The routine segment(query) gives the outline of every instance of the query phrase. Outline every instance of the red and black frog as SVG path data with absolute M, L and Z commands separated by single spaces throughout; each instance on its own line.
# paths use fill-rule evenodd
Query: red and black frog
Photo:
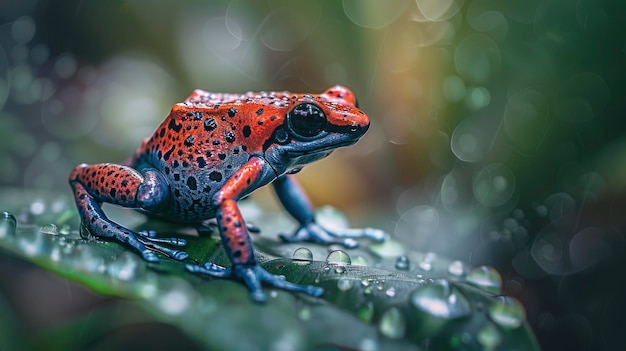
M 95 237 L 118 241 L 134 248 L 149 262 L 158 262 L 157 252 L 177 260 L 186 260 L 187 252 L 167 246 L 185 246 L 185 239 L 157 237 L 153 231 L 135 232 L 111 221 L 100 208 L 103 202 L 139 210 L 149 215 L 193 226 L 200 232 L 210 232 L 209 220 L 215 219 L 224 247 L 232 263 L 228 269 L 208 262 L 203 266 L 186 264 L 188 271 L 216 277 L 230 277 L 243 280 L 250 290 L 254 301 L 266 299 L 261 287 L 262 283 L 286 290 L 321 296 L 322 288 L 294 284 L 267 272 L 256 263 L 248 228 L 236 202 L 260 187 L 272 183 L 277 196 L 288 213 L 298 221 L 299 227 L 292 236 L 280 236 L 286 242 L 307 241 L 328 244 L 335 243 L 350 247 L 358 245 L 354 238 L 363 237 L 382 241 L 385 233 L 376 229 L 347 229 L 341 232 L 327 230 L 316 222 L 312 205 L 292 174 L 297 173 L 304 165 L 328 156 L 336 148 L 356 143 L 368 129 L 370 122 L 368 116 L 358 108 L 354 94 L 345 87 L 335 86 L 320 94 L 296 94 L 288 92 L 229 94 L 195 90 L 184 102 L 175 104 L 168 115 L 151 137 L 145 139 L 132 158 L 120 164 L 107 163 L 91 165 L 81 164 L 72 171 L 69 179 L 82 222 L 82 227 Z

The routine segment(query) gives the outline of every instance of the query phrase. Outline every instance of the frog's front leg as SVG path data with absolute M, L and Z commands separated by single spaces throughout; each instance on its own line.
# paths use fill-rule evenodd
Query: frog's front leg
M 174 238 L 157 238 L 147 233 L 137 233 L 115 223 L 106 217 L 101 208 L 101 203 L 105 202 L 129 208 L 139 208 L 152 212 L 158 212 L 168 205 L 170 200 L 170 193 L 168 184 L 161 174 L 153 169 L 146 169 L 141 172 L 127 166 L 106 163 L 93 165 L 82 164 L 76 167 L 71 174 L 69 180 L 74 192 L 75 199 L 83 225 L 93 236 L 100 238 L 110 238 L 129 245 L 141 253 L 145 261 L 156 262 L 158 258 L 155 252 L 160 252 L 174 259 L 183 260 L 189 256 L 186 252 L 166 247 L 160 244 L 164 243 L 178 246 L 185 246 L 186 240 Z
M 299 227 L 292 236 L 280 235 L 281 239 L 287 242 L 295 242 L 306 241 L 327 244 L 340 244 L 351 249 L 359 245 L 354 238 L 368 238 L 377 241 L 382 241 L 385 237 L 385 232 L 381 230 L 372 228 L 355 229 L 347 228 L 340 230 L 330 230 L 321 226 L 315 221 L 314 210 L 309 199 L 293 175 L 283 175 L 273 182 L 274 189 L 279 199 L 285 208 L 299 223 Z
M 264 301 L 266 297 L 261 287 L 262 282 L 281 289 L 297 292 L 302 292 L 314 296 L 320 296 L 324 290 L 318 287 L 299 285 L 288 282 L 283 278 L 270 274 L 256 263 L 253 248 L 246 225 L 236 202 L 247 190 L 256 188 L 261 183 L 265 183 L 272 169 L 261 159 L 253 156 L 248 162 L 229 178 L 220 191 L 214 196 L 213 205 L 217 208 L 216 217 L 222 243 L 232 264 L 231 268 L 225 268 L 209 263 L 203 266 L 187 265 L 187 269 L 192 272 L 204 274 L 215 277 L 233 277 L 244 281 L 250 290 L 252 299 L 258 302 Z

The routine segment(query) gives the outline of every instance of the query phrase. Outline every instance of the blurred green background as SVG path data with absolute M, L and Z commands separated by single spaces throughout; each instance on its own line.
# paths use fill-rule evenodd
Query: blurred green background
M 626 3 L 622 1 L 579 0 L 471 0 L 179 1 L 62 1 L 6 0 L 0 3 L 0 186 L 69 192 L 66 177 L 77 163 L 117 162 L 129 157 L 144 137 L 149 136 L 175 103 L 183 100 L 194 88 L 217 92 L 273 91 L 318 92 L 338 83 L 353 89 L 373 124 L 361 142 L 305 169 L 298 176 L 316 205 L 332 204 L 346 211 L 356 226 L 371 225 L 385 229 L 406 246 L 477 264 L 491 264 L 503 274 L 505 293 L 523 301 L 530 321 L 544 349 L 597 350 L 626 348 L 626 284 L 623 230 L 626 226 L 626 85 Z M 267 190 L 261 190 L 258 199 L 276 204 Z

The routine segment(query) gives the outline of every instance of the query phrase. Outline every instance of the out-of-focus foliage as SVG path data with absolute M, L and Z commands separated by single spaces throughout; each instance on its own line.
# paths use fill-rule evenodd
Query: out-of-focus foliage
M 622 278 L 624 259 L 626 126 L 622 119 L 626 106 L 626 2 L 602 0 L 332 0 L 301 2 L 282 0 L 260 1 L 65 1 L 11 0 L 0 3 L 0 184 L 33 189 L 63 189 L 70 169 L 78 163 L 113 162 L 126 159 L 167 113 L 172 104 L 183 99 L 194 87 L 213 91 L 284 90 L 318 92 L 333 84 L 345 84 L 358 94 L 360 106 L 373 118 L 371 130 L 356 146 L 335 152 L 330 158 L 304 169 L 299 176 L 317 204 L 331 203 L 346 210 L 356 223 L 383 227 L 408 249 L 432 252 L 476 265 L 491 264 L 503 275 L 505 293 L 516 297 L 527 307 L 528 318 L 544 348 L 591 349 L 622 349 L 626 347 L 621 316 L 626 309 L 626 284 Z M 262 191 L 258 197 L 264 203 L 269 194 Z

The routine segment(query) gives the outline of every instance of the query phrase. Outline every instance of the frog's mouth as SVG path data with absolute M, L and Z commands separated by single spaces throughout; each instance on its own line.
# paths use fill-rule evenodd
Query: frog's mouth
M 294 157 L 305 155 L 320 154 L 324 153 L 327 155 L 333 151 L 338 148 L 352 145 L 356 143 L 360 138 L 351 139 L 347 139 L 341 138 L 342 139 L 335 142 L 328 142 L 328 140 L 322 140 L 323 145 L 315 145 L 315 141 L 309 142 L 313 145 L 307 145 L 308 147 L 302 148 L 286 149 L 287 156 Z

